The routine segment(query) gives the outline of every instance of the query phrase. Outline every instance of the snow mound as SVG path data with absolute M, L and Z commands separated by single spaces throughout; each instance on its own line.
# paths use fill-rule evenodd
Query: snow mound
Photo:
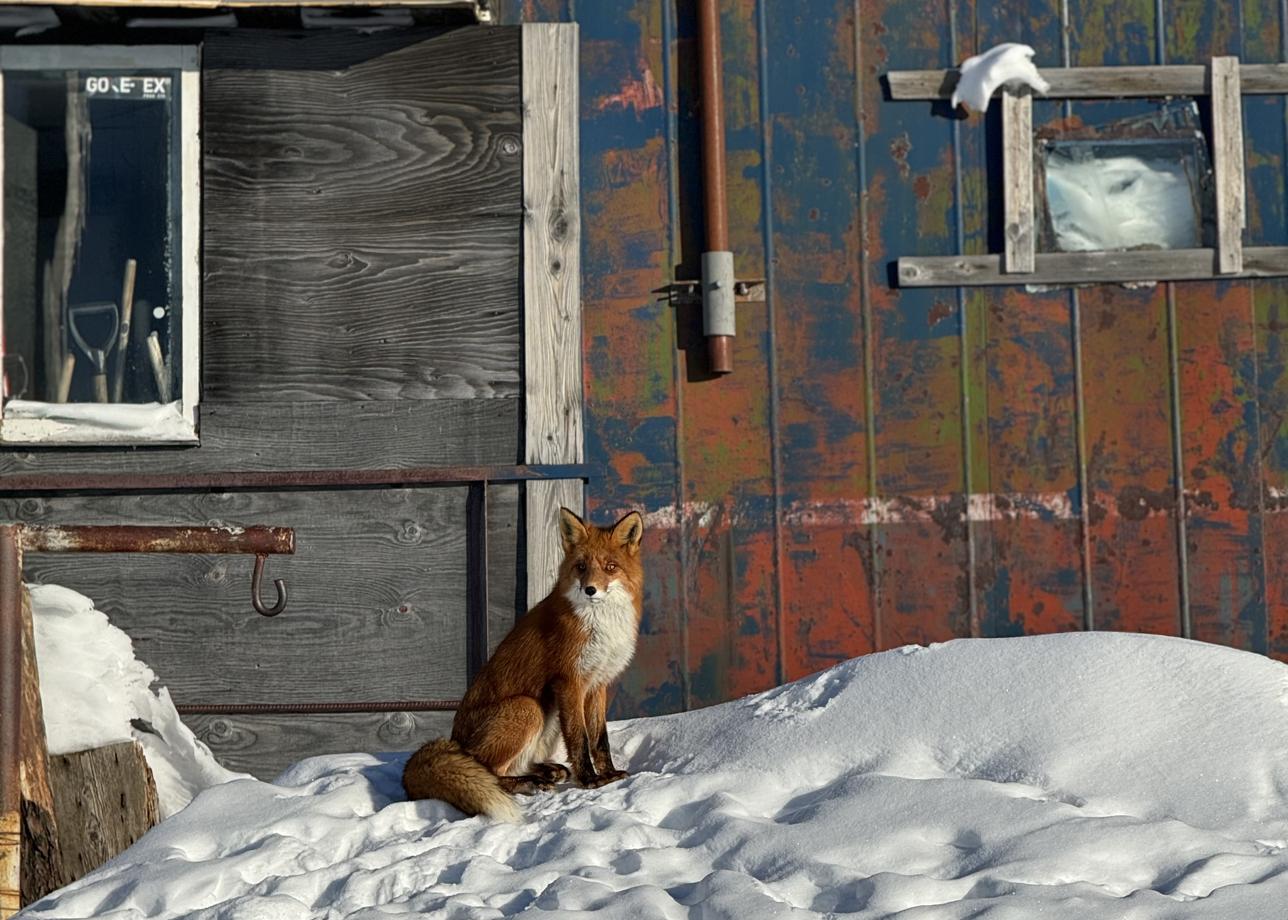
M 84 596 L 69 589 L 52 585 L 30 585 L 37 659 L 48 748 L 51 754 L 69 753 L 134 739 L 140 742 L 156 782 L 161 816 L 166 818 L 182 809 L 201 788 L 247 776 L 221 768 L 207 747 L 181 722 L 166 688 L 157 686 L 154 672 L 134 657 L 131 640 Z M 148 724 L 153 731 L 137 729 L 131 721 Z
M 965 640 L 868 656 L 763 694 L 697 712 L 614 724 L 616 748 L 635 776 L 599 790 L 567 789 L 526 799 L 519 826 L 463 818 L 445 803 L 404 801 L 398 781 L 405 755 L 349 755 L 312 758 L 288 770 L 274 785 L 244 779 L 213 787 L 106 867 L 29 909 L 26 917 L 325 918 L 367 920 L 428 914 L 453 918 L 497 918 L 527 911 L 556 917 L 763 918 L 835 916 L 929 918 L 1243 918 L 1281 915 L 1288 898 L 1288 667 L 1257 656 L 1184 640 L 1117 634 L 1074 634 L 1001 640 Z

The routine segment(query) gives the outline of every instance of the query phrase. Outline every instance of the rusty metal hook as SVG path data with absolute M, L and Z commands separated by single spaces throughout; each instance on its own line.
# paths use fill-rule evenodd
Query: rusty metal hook
M 273 581 L 279 598 L 273 607 L 266 607 L 261 597 L 261 587 L 263 572 L 267 557 L 263 554 L 257 554 L 252 577 L 252 603 L 255 610 L 260 614 L 266 617 L 276 616 L 285 610 L 287 603 L 287 588 L 284 580 L 279 578 Z

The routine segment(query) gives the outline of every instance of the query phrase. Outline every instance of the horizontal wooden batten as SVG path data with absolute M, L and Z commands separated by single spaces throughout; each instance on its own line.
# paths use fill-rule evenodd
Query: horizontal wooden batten
M 460 485 L 476 482 L 505 482 L 583 480 L 591 477 L 592 468 L 584 463 L 518 466 L 483 466 L 353 470 L 241 471 L 203 473 L 123 473 L 17 474 L 0 477 L 0 494 L 11 495 L 90 492 L 127 493 L 162 491 L 252 491 L 348 489 L 442 485 Z
M 186 715 L 184 721 L 225 767 L 249 772 L 265 780 L 271 780 L 284 769 L 306 756 L 327 753 L 367 752 L 375 754 L 411 751 L 429 739 L 451 734 L 452 712 L 363 712 L 350 713 L 321 713 L 303 719 L 298 716 L 273 714 L 227 715 L 205 713 Z M 376 769 L 387 770 L 395 785 L 401 772 L 401 759 L 389 755 L 386 764 Z
M 1210 248 L 1196 249 L 1106 252 L 1038 253 L 1033 273 L 1019 275 L 1004 273 L 1001 258 L 998 254 L 924 257 L 903 257 L 898 260 L 898 279 L 901 287 L 993 286 L 1023 284 L 1056 285 L 1166 281 L 1211 280 L 1216 272 L 1216 251 Z M 1226 279 L 1288 276 L 1288 247 L 1251 247 L 1243 250 L 1243 267 L 1239 273 L 1221 276 Z
M 1208 65 L 1161 65 L 1152 66 L 1041 68 L 1040 75 L 1050 84 L 1045 98 L 1108 98 L 1206 95 L 1210 90 Z M 895 100 L 930 100 L 950 98 L 959 78 L 957 69 L 944 70 L 894 71 L 887 74 L 891 98 Z M 1242 64 L 1239 69 L 1242 94 L 1288 94 L 1288 64 Z

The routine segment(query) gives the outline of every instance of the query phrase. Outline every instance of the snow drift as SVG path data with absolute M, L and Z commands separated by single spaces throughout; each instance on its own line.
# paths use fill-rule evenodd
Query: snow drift
M 32 585 L 30 589 L 37 657 L 48 749 L 56 755 L 132 740 L 139 740 L 157 785 L 160 814 L 164 818 L 182 809 L 200 789 L 248 775 L 227 771 L 180 720 L 166 688 L 158 686 L 154 672 L 134 658 L 131 640 L 84 596 L 64 587 Z
M 405 802 L 398 781 L 405 755 L 330 755 L 301 762 L 271 784 L 245 779 L 214 786 L 99 872 L 31 907 L 25 917 L 367 919 L 421 915 L 490 919 L 526 911 L 554 917 L 763 918 L 832 916 L 930 918 L 1249 918 L 1282 915 L 1288 888 L 1288 667 L 1257 656 L 1179 639 L 1111 634 L 1074 634 L 913 647 L 857 659 L 782 688 L 703 711 L 612 725 L 618 755 L 636 775 L 600 790 L 567 789 L 523 800 L 524 821 L 514 826 L 463 818 L 441 802 Z

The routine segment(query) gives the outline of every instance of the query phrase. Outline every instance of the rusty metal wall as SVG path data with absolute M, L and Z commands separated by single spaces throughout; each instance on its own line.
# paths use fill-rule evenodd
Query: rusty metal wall
M 1022 290 L 899 290 L 890 283 L 898 255 L 996 250 L 988 214 L 1000 199 L 996 122 L 949 120 L 943 107 L 886 101 L 878 77 L 891 69 L 944 68 L 1001 40 L 1030 42 L 1043 66 L 1203 62 L 1216 53 L 1251 61 L 1288 61 L 1283 0 L 722 0 L 732 236 L 739 277 L 767 277 L 769 302 L 741 308 L 734 374 L 706 380 L 698 311 L 664 305 L 653 292 L 676 277 L 695 277 L 701 235 L 693 9 L 688 0 L 512 0 L 506 18 L 580 22 L 588 461 L 606 466 L 589 505 L 602 518 L 632 506 L 647 512 L 648 594 L 641 652 L 613 703 L 617 714 L 656 713 L 725 700 L 863 653 L 907 643 L 1091 628 L 1187 635 L 1288 659 L 1288 379 L 1288 282 L 1175 284 L 1134 291 L 1115 286 L 1029 295 Z M 1285 242 L 1285 110 L 1282 98 L 1245 98 L 1252 242 Z M 1039 103 L 1034 122 L 1081 114 L 1088 104 Z

